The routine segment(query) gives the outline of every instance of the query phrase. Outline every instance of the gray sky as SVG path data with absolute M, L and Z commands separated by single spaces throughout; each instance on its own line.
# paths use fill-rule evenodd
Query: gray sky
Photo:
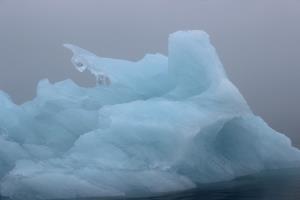
M 300 109 L 299 105 L 300 99 L 299 87 L 300 83 L 300 0 L 0 0 L 0 89 L 10 94 L 14 101 L 19 103 L 34 97 L 38 79 L 47 78 L 52 82 L 70 78 L 79 84 L 86 86 L 93 85 L 94 80 L 89 74 L 79 73 L 74 69 L 69 61 L 71 53 L 62 47 L 62 43 L 74 43 L 95 53 L 100 56 L 136 60 L 142 57 L 147 52 L 160 52 L 166 54 L 168 34 L 178 30 L 195 29 L 202 29 L 208 32 L 231 79 L 237 86 L 245 97 L 255 113 L 263 117 L 273 128 L 288 135 L 296 145 L 300 146 Z

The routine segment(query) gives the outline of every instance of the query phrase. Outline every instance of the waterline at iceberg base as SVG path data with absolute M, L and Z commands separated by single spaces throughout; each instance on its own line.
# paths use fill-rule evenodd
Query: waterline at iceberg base
M 92 53 L 70 44 L 64 45 L 73 51 L 72 62 L 79 71 L 87 70 L 96 76 L 98 85 L 92 88 L 83 88 L 68 80 L 52 84 L 47 80 L 42 80 L 38 85 L 36 98 L 21 105 L 15 105 L 5 93 L 0 92 L 0 195 L 15 199 L 46 199 L 86 197 L 154 195 L 153 194 L 191 189 L 200 184 L 224 181 L 265 170 L 300 166 L 300 151 L 292 146 L 288 138 L 272 129 L 259 117 L 254 115 L 238 90 L 228 79 L 214 48 L 210 43 L 208 34 L 201 31 L 180 31 L 169 35 L 169 57 L 159 54 L 149 54 L 137 62 L 98 57 Z

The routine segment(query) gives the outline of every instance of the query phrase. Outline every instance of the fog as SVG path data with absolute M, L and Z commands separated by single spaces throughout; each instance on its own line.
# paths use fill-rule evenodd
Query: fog
M 116 0 L 55 0 L 51 1 L 43 0 L 0 0 L 0 89 L 8 93 L 17 104 L 34 98 L 37 83 L 40 79 L 47 78 L 52 82 L 58 81 L 70 78 L 80 85 L 85 86 L 91 86 L 95 83 L 93 77 L 87 73 L 80 73 L 74 69 L 69 61 L 71 53 L 62 47 L 62 43 L 73 43 L 89 50 L 100 56 L 136 60 L 142 58 L 145 53 L 167 53 L 167 39 L 169 34 L 177 30 L 202 29 L 209 33 L 229 76 L 245 97 L 256 114 L 261 116 L 275 129 L 288 135 L 296 145 L 300 146 L 300 136 L 299 109 L 300 95 L 299 89 L 300 81 L 300 0 L 189 0 L 185 1 L 177 0 L 128 0 L 124 1 Z

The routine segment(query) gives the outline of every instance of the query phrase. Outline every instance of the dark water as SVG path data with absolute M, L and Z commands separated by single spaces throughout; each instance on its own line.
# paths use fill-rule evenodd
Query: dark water
M 253 175 L 244 177 L 231 181 L 212 184 L 202 185 L 197 189 L 195 189 L 188 191 L 176 193 L 150 197 L 120 198 L 114 198 L 110 199 L 104 198 L 107 200 L 300 200 L 300 168 L 296 169 L 289 169 L 268 171 Z M 99 198 L 96 200 L 104 200 L 103 198 Z
M 202 185 L 197 189 L 182 192 L 166 194 L 156 196 L 148 197 L 136 197 L 126 198 L 122 197 L 118 198 L 89 198 L 85 199 L 81 198 L 80 200 L 300 200 L 300 168 L 295 169 L 289 169 L 268 171 L 257 174 L 236 179 L 236 180 L 211 184 Z M 0 198 L 1 200 L 6 198 Z

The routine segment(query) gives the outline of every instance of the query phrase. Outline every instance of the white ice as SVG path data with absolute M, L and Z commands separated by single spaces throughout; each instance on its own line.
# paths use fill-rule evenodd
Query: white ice
M 244 175 L 267 169 L 299 166 L 300 151 L 292 146 L 288 138 L 272 129 L 260 118 L 254 115 L 238 90 L 228 79 L 214 48 L 210 43 L 208 34 L 201 31 L 180 31 L 170 35 L 168 57 L 159 54 L 147 55 L 141 60 L 137 62 L 98 57 L 94 54 L 70 44 L 64 45 L 73 52 L 72 62 L 79 71 L 88 70 L 97 77 L 98 85 L 92 88 L 83 88 L 68 80 L 52 84 L 47 80 L 41 80 L 38 86 L 36 98 L 21 105 L 15 105 L 5 93 L 0 92 L 0 194 L 15 199 L 48 199 L 104 196 L 143 195 L 183 190 L 197 187 L 198 184 L 229 180 Z

